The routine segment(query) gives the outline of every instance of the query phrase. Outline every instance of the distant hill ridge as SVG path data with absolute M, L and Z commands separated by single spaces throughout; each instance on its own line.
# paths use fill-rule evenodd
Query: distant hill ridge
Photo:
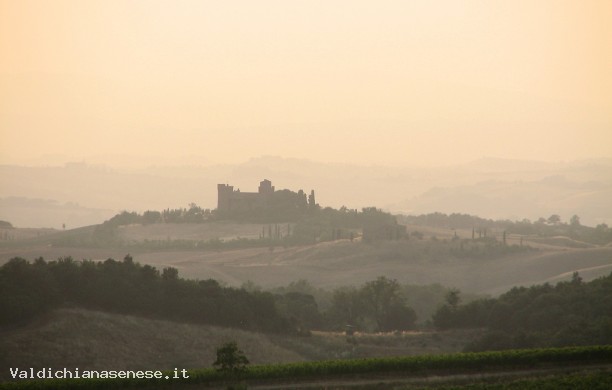
M 437 211 L 476 214 L 491 218 L 536 218 L 556 213 L 567 219 L 574 214 L 581 215 L 584 224 L 594 226 L 600 223 L 612 221 L 611 188 L 612 164 L 610 159 L 578 161 L 563 163 L 543 163 L 493 159 L 446 167 L 411 167 L 365 166 L 350 164 L 330 164 L 311 161 L 267 156 L 253 159 L 241 164 L 180 167 L 154 167 L 136 170 L 103 169 L 82 164 L 59 167 L 31 167 L 0 165 L 0 175 L 3 185 L 0 189 L 0 198 L 18 197 L 34 199 L 51 199 L 62 205 L 67 203 L 80 204 L 88 210 L 111 210 L 112 214 L 124 210 L 144 211 L 148 209 L 161 210 L 174 205 L 185 205 L 194 202 L 205 208 L 215 209 L 217 202 L 216 184 L 231 183 L 239 187 L 249 187 L 254 180 L 263 177 L 269 178 L 281 188 L 313 188 L 317 190 L 319 203 L 326 206 L 356 208 L 376 206 L 397 212 L 401 211 L 419 214 Z M 68 220 L 70 213 L 59 213 L 53 208 L 38 209 L 9 207 L 0 203 L 0 219 L 7 220 L 20 227 L 60 227 L 64 223 L 71 227 L 100 223 L 109 216 L 99 216 L 92 212 L 86 213 L 79 219 Z M 547 177 L 563 176 L 570 185 L 550 191 L 552 184 L 542 180 Z M 579 189 L 585 183 L 599 183 L 599 188 L 589 191 Z M 434 187 L 441 188 L 446 195 L 435 197 L 427 191 Z M 491 180 L 500 184 L 495 186 L 478 184 Z M 173 191 L 162 191 L 170 187 Z

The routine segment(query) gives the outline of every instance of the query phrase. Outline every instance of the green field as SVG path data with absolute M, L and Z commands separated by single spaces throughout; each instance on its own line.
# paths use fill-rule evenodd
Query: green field
M 251 366 L 242 371 L 218 371 L 211 368 L 187 371 L 188 378 L 172 379 L 174 374 L 171 370 L 163 373 L 171 379 L 81 379 L 28 381 L 0 384 L 0 389 L 98 389 L 131 387 L 154 388 L 233 388 L 238 385 L 244 388 L 305 388 L 318 382 L 322 388 L 408 388 L 401 384 L 410 382 L 421 387 L 449 388 L 596 388 L 600 385 L 609 384 L 611 380 L 612 346 L 592 346 L 549 349 L 514 350 L 499 352 L 467 353 L 406 357 L 342 360 Z M 435 384 L 426 382 L 435 377 Z

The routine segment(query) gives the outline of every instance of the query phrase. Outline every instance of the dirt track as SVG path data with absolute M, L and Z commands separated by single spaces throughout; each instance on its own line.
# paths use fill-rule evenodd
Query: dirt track
M 316 381 L 264 383 L 248 383 L 248 388 L 260 390 L 301 389 L 327 389 L 325 390 L 358 388 L 395 389 L 411 388 L 416 387 L 451 385 L 455 386 L 480 383 L 496 380 L 515 380 L 527 378 L 552 376 L 591 372 L 604 371 L 612 375 L 612 364 L 584 366 L 579 365 L 539 369 L 507 371 L 493 371 L 469 374 L 460 374 L 417 376 L 404 375 L 395 373 L 386 375 L 381 374 L 357 378 L 353 376 L 335 379 Z

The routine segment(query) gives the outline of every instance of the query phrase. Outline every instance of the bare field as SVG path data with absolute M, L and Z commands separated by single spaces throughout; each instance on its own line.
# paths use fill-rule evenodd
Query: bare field
M 59 232 L 59 230 L 48 228 L 0 228 L 0 241 L 22 240 L 36 238 Z
M 262 232 L 262 229 L 266 229 L 269 225 L 265 224 L 237 223 L 219 221 L 221 222 L 197 223 L 163 224 L 135 225 L 120 226 L 118 229 L 120 237 L 127 241 L 134 241 L 141 242 L 145 240 L 153 241 L 158 240 L 172 240 L 177 239 L 198 241 L 199 240 L 207 241 L 213 239 L 228 240 L 238 238 L 258 239 Z M 286 228 L 286 223 L 278 225 Z
M 586 281 L 612 272 L 612 248 L 607 247 L 587 249 L 557 249 L 515 254 L 493 259 L 450 259 L 426 260 L 405 254 L 409 249 L 411 242 L 384 242 L 370 245 L 364 243 L 342 240 L 301 247 L 254 248 L 215 252 L 184 251 L 145 253 L 138 255 L 137 260 L 160 267 L 171 266 L 178 268 L 181 276 L 196 279 L 215 278 L 237 287 L 248 280 L 265 287 L 285 285 L 296 280 L 305 279 L 318 287 L 331 288 L 343 285 L 357 285 L 381 276 L 394 278 L 403 283 L 424 285 L 434 283 L 455 287 L 467 292 L 496 294 L 505 291 L 515 285 L 530 285 L 552 280 L 569 279 L 574 271 L 579 271 Z
M 342 332 L 332 332 L 312 331 L 311 337 L 286 337 L 280 336 L 271 338 L 274 342 L 286 348 L 297 352 L 309 360 L 319 360 L 353 358 L 408 356 L 461 352 L 467 344 L 481 337 L 484 331 L 479 329 L 460 329 L 445 331 L 415 331 L 380 333 L 366 333 L 356 332 L 353 338 L 349 338 Z

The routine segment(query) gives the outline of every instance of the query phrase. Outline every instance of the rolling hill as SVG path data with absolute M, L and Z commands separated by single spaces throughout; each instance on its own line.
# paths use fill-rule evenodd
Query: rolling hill
M 264 287 L 277 287 L 304 278 L 317 287 L 333 288 L 345 285 L 358 285 L 382 275 L 396 279 L 401 283 L 425 285 L 435 283 L 457 288 L 469 293 L 496 294 L 516 285 L 529 285 L 568 278 L 577 270 L 586 281 L 612 272 L 612 247 L 585 245 L 563 238 L 550 239 L 544 242 L 532 242 L 526 237 L 525 244 L 534 248 L 506 253 L 492 252 L 458 258 L 448 251 L 457 245 L 450 239 L 455 230 L 409 226 L 410 232 L 419 229 L 426 234 L 422 240 L 412 239 L 405 241 L 383 241 L 370 244 L 358 241 L 339 240 L 311 245 L 286 247 L 260 247 L 226 250 L 169 250 L 144 248 L 137 246 L 88 248 L 84 247 L 65 247 L 53 245 L 53 240 L 61 237 L 91 234 L 91 228 L 84 228 L 6 243 L 0 247 L 0 264 L 18 256 L 31 260 L 41 256 L 48 260 L 69 255 L 76 259 L 104 260 L 108 258 L 122 259 L 128 252 L 139 262 L 152 265 L 160 269 L 171 266 L 177 268 L 182 277 L 196 279 L 216 279 L 233 286 L 239 286 L 248 281 Z M 192 225 L 186 224 L 165 224 L 154 227 L 137 225 L 124 227 L 124 234 L 141 240 L 170 235 L 174 238 L 187 237 L 211 237 L 212 232 L 216 232 L 218 237 L 225 237 L 255 235 L 261 230 L 261 224 L 232 224 L 219 222 L 216 230 L 209 224 Z M 458 231 L 459 237 L 466 237 L 468 232 Z M 509 244 L 518 243 L 515 237 L 509 239 Z
M 356 334 L 357 344 L 348 344 L 343 333 L 313 332 L 311 337 L 287 336 L 257 333 L 234 329 L 173 322 L 73 308 L 58 309 L 24 327 L 0 330 L 0 349 L 4 352 L 0 357 L 0 381 L 9 379 L 9 367 L 31 367 L 36 368 L 55 367 L 78 368 L 82 370 L 142 369 L 149 370 L 193 369 L 211 367 L 215 359 L 216 349 L 228 341 L 236 341 L 252 364 L 266 364 L 362 357 L 415 355 L 426 353 L 441 353 L 458 352 L 469 342 L 481 334 L 479 330 L 466 330 L 439 332 L 411 332 L 400 335 L 394 334 Z

